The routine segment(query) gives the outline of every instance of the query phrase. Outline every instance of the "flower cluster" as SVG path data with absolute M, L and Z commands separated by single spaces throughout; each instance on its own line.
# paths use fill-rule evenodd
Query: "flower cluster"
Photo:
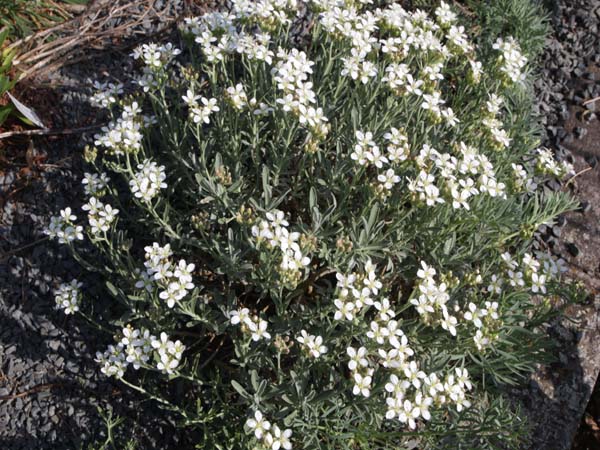
M 248 100 L 243 84 L 239 83 L 235 86 L 231 86 L 226 89 L 225 94 L 227 99 L 232 106 L 239 111 L 243 110 L 248 104 Z
M 238 53 L 244 55 L 250 60 L 263 61 L 271 65 L 274 54 L 269 48 L 270 35 L 266 33 L 249 34 L 242 31 L 238 31 L 234 22 L 236 16 L 228 13 L 212 12 L 197 18 L 187 18 L 182 28 L 183 33 L 193 36 L 195 42 L 199 44 L 206 61 L 211 64 L 224 60 L 226 55 Z M 235 14 L 242 17 L 245 13 L 243 5 L 239 2 L 234 2 Z
M 418 362 L 413 359 L 415 353 L 409 344 L 408 338 L 400 327 L 388 298 L 376 299 L 384 287 L 376 275 L 376 268 L 369 260 L 365 265 L 364 273 L 336 274 L 339 299 L 334 302 L 336 306 L 335 319 L 354 320 L 359 317 L 364 317 L 362 310 L 367 311 L 372 305 L 377 311 L 365 336 L 376 346 L 376 351 L 370 353 L 366 346 L 347 348 L 348 366 L 354 383 L 352 391 L 356 396 L 370 397 L 375 373 L 378 366 L 391 373 L 385 386 L 385 391 L 391 395 L 386 398 L 387 409 L 386 418 L 396 419 L 414 429 L 418 418 L 430 420 L 429 406 L 433 405 L 440 406 L 452 401 L 459 411 L 471 404 L 466 398 L 466 390 L 471 388 L 466 369 L 457 369 L 461 382 L 457 384 L 454 375 L 449 374 L 443 384 L 436 373 L 427 374 L 419 368 Z M 433 297 L 436 308 L 446 312 L 441 320 L 443 326 L 455 335 L 456 318 L 449 315 L 445 306 L 448 296 L 445 291 L 445 285 L 436 286 L 433 280 L 435 273 L 434 269 L 422 263 L 422 268 L 419 272 L 419 277 L 423 279 L 427 294 Z M 378 362 L 375 366 L 372 358 Z
M 136 60 L 141 60 L 143 63 L 142 73 L 136 78 L 135 82 L 141 87 L 144 92 L 148 92 L 156 89 L 160 86 L 162 81 L 169 79 L 173 80 L 173 74 L 167 74 L 165 69 L 170 66 L 175 57 L 182 52 L 170 43 L 159 45 L 155 43 L 150 43 L 137 46 L 131 55 Z
M 525 74 L 523 70 L 527 63 L 527 58 L 522 53 L 518 42 L 512 37 L 508 37 L 506 40 L 499 37 L 493 45 L 493 49 L 497 50 L 502 54 L 499 56 L 500 70 L 508 79 L 514 83 L 519 83 L 525 81 Z
M 160 335 L 160 339 L 151 339 L 151 346 L 157 351 L 159 358 L 156 368 L 161 371 L 168 374 L 172 374 L 179 365 L 181 360 L 182 354 L 186 347 L 178 340 L 176 341 L 171 341 L 166 333 L 162 332 Z
M 97 352 L 95 361 L 101 365 L 101 372 L 108 376 L 114 376 L 118 378 L 122 378 L 128 366 L 132 365 L 136 371 L 141 367 L 149 369 L 153 367 L 148 363 L 154 351 L 158 354 L 155 369 L 171 375 L 179 365 L 185 347 L 179 340 L 171 341 L 166 333 L 162 332 L 159 339 L 150 334 L 149 330 L 143 328 L 138 330 L 128 326 L 122 330 L 122 336 L 115 346 L 110 344 L 105 352 Z
M 258 410 L 256 410 L 253 416 L 246 421 L 246 425 L 248 432 L 253 433 L 256 439 L 260 441 L 264 447 L 273 450 L 278 450 L 283 449 L 288 450 L 292 449 L 292 445 L 290 439 L 292 435 L 292 429 L 281 429 L 275 423 L 272 427 L 270 422 L 265 419 L 262 413 Z
M 63 283 L 54 291 L 56 306 L 56 308 L 63 310 L 66 315 L 74 314 L 75 312 L 79 311 L 79 307 L 81 302 L 82 296 L 80 289 L 82 287 L 82 283 L 74 279 L 69 283 Z
M 421 261 L 421 267 L 417 272 L 417 276 L 420 280 L 418 287 L 418 291 L 410 301 L 426 323 L 440 325 L 443 329 L 448 331 L 451 335 L 456 336 L 457 318 L 450 313 L 447 303 L 450 299 L 447 284 L 443 282 L 439 283 L 434 279 L 437 273 L 436 269 Z
M 124 110 L 116 120 L 101 128 L 102 133 L 96 134 L 94 144 L 106 148 L 108 152 L 117 155 L 122 155 L 126 153 L 136 153 L 142 148 L 143 130 L 154 123 L 156 119 L 141 114 L 141 110 L 137 102 L 133 102 L 132 104 L 124 106 Z
M 101 196 L 104 192 L 107 187 L 110 180 L 106 173 L 103 172 L 99 174 L 95 173 L 91 173 L 85 172 L 82 181 L 83 186 L 84 184 L 84 191 L 87 196 Z
M 175 304 L 184 298 L 194 287 L 192 280 L 192 274 L 195 268 L 195 264 L 189 264 L 182 258 L 177 264 L 172 261 L 171 257 L 173 254 L 169 243 L 161 247 L 158 243 L 154 242 L 151 246 L 145 246 L 145 272 L 140 272 L 140 278 L 136 284 L 136 288 L 141 289 L 152 290 L 153 282 L 157 282 L 161 289 L 159 293 L 159 298 L 165 301 L 169 308 L 173 308 Z
M 257 224 L 252 227 L 252 234 L 259 246 L 264 242 L 270 249 L 278 249 L 281 255 L 280 272 L 284 283 L 296 283 L 302 275 L 302 271 L 309 265 L 311 260 L 303 249 L 302 240 L 303 235 L 298 232 L 290 232 L 288 229 L 289 223 L 285 218 L 284 211 L 274 210 L 265 214 L 266 220 L 259 220 Z
M 538 185 L 534 178 L 529 175 L 527 171 L 523 165 L 519 164 L 512 163 L 511 166 L 513 170 L 514 178 L 514 188 L 517 193 L 522 192 L 533 193 L 537 189 Z
M 431 419 L 430 406 L 439 407 L 453 403 L 458 412 L 471 406 L 471 402 L 466 397 L 466 393 L 473 388 L 466 368 L 455 368 L 454 373 L 449 372 L 443 380 L 435 372 L 427 374 L 419 370 L 415 362 L 411 361 L 399 375 L 391 374 L 388 381 L 385 385 L 385 390 L 390 396 L 386 398 L 387 410 L 386 419 L 396 419 L 415 430 L 417 424 L 416 420 L 420 418 L 427 421 Z
M 232 325 L 240 325 L 243 332 L 251 335 L 251 339 L 256 342 L 262 339 L 268 340 L 271 339 L 271 335 L 267 330 L 268 325 L 267 321 L 257 316 L 251 316 L 248 308 L 242 308 L 238 310 L 233 310 L 228 313 L 228 317 Z
M 428 145 L 424 145 L 415 161 L 420 170 L 418 176 L 413 179 L 409 179 L 408 186 L 409 191 L 413 193 L 415 197 L 429 206 L 447 201 L 440 195 L 445 193 L 445 196 L 455 209 L 462 208 L 469 210 L 470 208 L 468 201 L 470 197 L 480 194 L 485 193 L 492 197 L 506 198 L 504 183 L 497 181 L 493 165 L 485 155 L 480 153 L 477 149 L 461 141 L 455 148 L 455 155 L 450 153 L 441 153 Z M 442 192 L 436 183 L 436 176 L 430 172 L 435 170 L 445 183 Z M 475 182 L 471 177 L 478 175 Z
M 521 265 L 510 253 L 506 252 L 501 255 L 506 272 L 506 276 L 510 285 L 515 288 L 525 287 L 526 281 L 532 293 L 537 294 L 545 294 L 546 290 L 545 283 L 550 279 L 555 277 L 560 271 L 559 266 L 550 258 L 544 257 L 543 266 L 537 258 L 529 253 L 525 253 L 522 258 Z
M 90 97 L 89 100 L 92 105 L 99 108 L 107 108 L 118 102 L 118 95 L 124 94 L 124 85 L 120 83 L 116 84 L 112 83 L 102 83 L 95 81 L 93 85 L 94 88 L 97 92 Z
M 465 320 L 472 323 L 477 330 L 473 339 L 476 346 L 479 351 L 483 351 L 485 347 L 491 344 L 497 337 L 497 331 L 500 327 L 501 324 L 499 320 L 498 307 L 498 302 L 485 301 L 485 307 L 481 308 L 471 302 L 468 305 L 468 310 L 463 315 Z M 492 283 L 496 282 L 494 279 Z
M 324 115 L 322 108 L 313 106 L 317 101 L 316 94 L 313 89 L 313 83 L 307 80 L 312 71 L 313 62 L 308 59 L 305 52 L 293 49 L 289 52 L 280 48 L 277 54 L 278 62 L 272 70 L 274 80 L 277 84 L 278 89 L 282 91 L 283 97 L 276 100 L 284 112 L 291 112 L 297 116 L 300 123 L 308 128 L 318 139 L 323 139 L 329 132 L 328 120 Z
M 51 217 L 49 226 L 44 229 L 44 233 L 53 239 L 57 239 L 59 243 L 63 244 L 72 242 L 76 240 L 83 240 L 83 227 L 75 224 L 77 217 L 72 212 L 71 208 L 68 207 L 60 211 L 60 215 Z
M 189 108 L 189 114 L 194 123 L 199 123 L 210 124 L 210 117 L 211 113 L 220 111 L 220 109 L 217 105 L 217 100 L 214 98 L 208 99 L 194 94 L 193 90 L 188 89 L 186 93 L 182 98 Z M 200 99 L 200 105 L 198 102 Z
M 279 26 L 290 24 L 292 16 L 298 13 L 298 8 L 302 1 L 294 0 L 264 0 L 257 2 L 249 0 L 232 0 L 233 10 L 237 18 L 245 22 L 256 23 L 263 29 L 268 30 L 276 30 Z
M 296 338 L 297 342 L 299 342 L 308 355 L 316 359 L 327 352 L 327 347 L 323 345 L 323 340 L 322 336 L 309 335 L 305 330 L 301 330 L 301 335 Z
M 500 149 L 508 148 L 511 143 L 511 139 L 503 128 L 503 124 L 497 117 L 500 113 L 503 102 L 503 98 L 495 94 L 490 94 L 489 100 L 486 103 L 486 111 L 484 114 L 484 118 L 482 121 L 483 125 L 488 128 L 496 146 Z
M 109 230 L 112 223 L 120 211 L 118 209 L 114 209 L 111 205 L 103 203 L 95 197 L 91 197 L 88 202 L 88 203 L 82 206 L 83 210 L 88 212 L 88 221 L 91 228 L 91 232 L 94 236 L 101 232 L 105 233 Z
M 337 309 L 334 316 L 334 320 L 345 320 L 352 321 L 354 317 L 360 314 L 362 309 L 375 305 L 375 298 L 379 293 L 383 286 L 376 274 L 376 266 L 369 259 L 364 266 L 364 271 L 360 273 L 353 272 L 349 274 L 336 273 L 338 298 L 334 299 L 334 304 Z M 387 311 L 384 316 L 390 318 L 395 316 Z M 382 303 L 385 305 L 385 298 Z
M 137 165 L 138 172 L 135 173 L 133 179 L 129 181 L 130 188 L 135 197 L 140 199 L 144 202 L 149 203 L 153 198 L 157 196 L 160 190 L 167 187 L 165 170 L 165 166 L 158 166 L 157 163 L 149 159 Z
M 146 66 L 158 69 L 167 66 L 175 57 L 181 53 L 181 50 L 177 49 L 170 42 L 164 45 L 160 45 L 153 43 L 143 44 L 135 48 L 131 56 L 136 60 L 141 59 Z
M 551 151 L 545 148 L 537 149 L 537 168 L 541 173 L 553 175 L 559 178 L 561 178 L 569 174 L 573 174 L 574 170 L 572 165 L 566 161 L 558 162 L 555 159 Z

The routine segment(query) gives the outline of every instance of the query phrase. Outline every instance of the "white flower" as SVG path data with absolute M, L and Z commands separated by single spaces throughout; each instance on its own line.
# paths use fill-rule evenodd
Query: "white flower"
M 193 91 L 194 90 L 188 89 L 186 93 L 182 98 L 186 104 L 190 107 L 192 107 L 197 105 L 197 101 L 200 97 L 199 95 L 195 95 Z
M 89 173 L 85 172 L 82 181 L 83 186 L 84 184 L 84 191 L 87 196 L 95 196 L 106 188 L 110 179 L 107 175 L 103 172 L 99 174 L 95 173 Z
M 292 448 L 292 445 L 289 439 L 292 435 L 292 429 L 286 429 L 282 431 L 277 425 L 273 425 L 271 433 L 267 434 L 268 438 L 265 438 L 265 441 L 272 450 L 276 450 L 283 449 L 288 450 Z
M 417 277 L 418 277 L 424 280 L 432 280 L 435 275 L 436 275 L 436 271 L 435 268 L 429 266 L 423 261 L 420 262 L 422 268 L 417 271 Z
M 510 270 L 506 273 L 508 273 L 509 281 L 510 285 L 514 287 L 521 287 L 525 285 L 525 283 L 523 277 L 523 273 Z
M 312 357 L 317 358 L 323 354 L 327 353 L 327 348 L 323 345 L 323 338 L 320 336 L 309 335 L 305 330 L 301 330 L 301 335 L 295 339 L 304 346 Z
M 242 309 L 230 311 L 228 314 L 229 314 L 230 322 L 232 325 L 245 324 L 250 320 L 249 309 L 247 308 L 242 308 Z
M 353 377 L 354 381 L 353 394 L 356 395 L 361 395 L 365 397 L 370 397 L 370 389 L 372 377 L 368 375 L 364 376 L 359 373 L 354 373 Z
M 74 278 L 70 283 L 63 283 L 54 291 L 56 308 L 63 310 L 66 315 L 74 314 L 75 312 L 79 311 L 79 308 L 82 296 L 80 290 L 83 285 Z
M 251 337 L 254 342 L 258 341 L 262 338 L 263 339 L 269 340 L 271 337 L 270 333 L 267 332 L 268 323 L 263 319 L 259 319 L 256 321 L 251 321 L 247 322 L 248 327 L 251 333 Z
M 489 286 L 487 287 L 487 291 L 490 293 L 501 294 L 502 292 L 502 286 L 503 282 L 502 278 L 501 278 L 494 274 L 491 278 Z
M 352 371 L 356 371 L 360 367 L 368 367 L 368 362 L 366 358 L 367 352 L 366 347 L 361 347 L 357 349 L 353 347 L 347 347 L 347 354 L 351 358 L 348 364 L 348 368 Z
M 456 336 L 457 332 L 456 330 L 456 326 L 458 322 L 456 318 L 456 317 L 449 315 L 446 308 L 444 308 L 443 311 L 443 318 L 440 323 L 441 323 L 442 328 L 448 331 L 449 331 L 452 336 Z
M 166 333 L 162 332 L 159 339 L 152 337 L 151 344 L 152 347 L 157 350 L 160 360 L 157 364 L 157 369 L 171 375 L 179 365 L 185 347 L 179 340 L 175 341 L 171 341 Z
M 458 383 L 461 388 L 465 388 L 465 386 L 467 390 L 471 390 L 472 389 L 472 385 L 469 379 L 468 369 L 464 368 L 455 368 L 456 378 L 457 383 Z
M 217 105 L 217 99 L 214 98 L 208 99 L 204 97 L 201 97 L 201 106 L 195 103 L 192 104 L 190 108 L 190 116 L 194 123 L 201 123 L 210 124 L 210 115 L 214 112 L 220 111 L 220 109 Z
M 546 275 L 540 274 L 534 272 L 534 273 L 531 274 L 531 285 L 532 283 L 531 289 L 533 293 L 541 293 L 545 294 L 546 292 L 545 281 L 546 283 Z
M 491 343 L 489 337 L 485 336 L 482 331 L 478 329 L 473 339 L 478 350 L 481 351 Z
M 135 197 L 140 199 L 144 202 L 150 202 L 159 193 L 160 189 L 166 188 L 167 184 L 165 183 L 166 175 L 164 166 L 159 166 L 154 162 L 148 159 L 137 166 L 139 171 L 135 174 L 133 179 L 129 182 L 131 190 Z
M 240 82 L 236 86 L 232 86 L 227 88 L 226 92 L 229 99 L 231 103 L 235 108 L 239 110 L 243 110 L 248 103 L 248 99 L 243 86 Z
M 393 169 L 389 169 L 383 174 L 378 174 L 378 180 L 383 186 L 386 190 L 391 190 L 394 185 L 400 182 L 400 176 L 396 175 Z
M 265 420 L 261 412 L 257 410 L 254 414 L 254 417 L 249 418 L 246 422 L 247 426 L 254 431 L 254 434 L 257 439 L 261 439 L 263 437 L 264 433 L 270 430 L 271 426 L 270 422 Z
M 334 320 L 341 320 L 344 318 L 349 321 L 354 320 L 354 314 L 353 312 L 355 308 L 355 304 L 351 302 L 346 302 L 340 299 L 334 299 L 334 303 L 337 309 L 334 316 Z
M 50 224 L 44 230 L 44 234 L 48 235 L 51 238 L 57 239 L 59 243 L 63 244 L 72 242 L 76 240 L 83 240 L 83 227 L 75 225 L 73 223 L 77 218 L 72 212 L 70 206 L 60 211 L 60 215 L 58 216 L 51 217 Z
M 421 380 L 426 378 L 426 374 L 418 368 L 416 361 L 411 361 L 404 369 L 404 374 L 408 381 L 418 390 L 421 386 Z
M 398 415 L 398 420 L 402 423 L 407 423 L 411 429 L 416 429 L 416 423 L 415 419 L 416 419 L 420 416 L 420 412 L 419 408 L 414 407 L 412 403 L 408 400 L 404 400 L 402 404 L 402 408 Z

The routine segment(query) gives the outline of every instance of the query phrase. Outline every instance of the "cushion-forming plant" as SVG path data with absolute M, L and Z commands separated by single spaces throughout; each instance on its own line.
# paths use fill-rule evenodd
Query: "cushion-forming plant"
M 67 207 L 48 225 L 47 234 L 70 246 L 93 280 L 103 279 L 116 305 L 102 313 L 104 326 L 115 332 L 115 342 L 96 355 L 103 374 L 116 377 L 181 416 L 181 425 L 200 430 L 198 448 L 493 448 L 518 444 L 521 427 L 519 413 L 504 398 L 501 390 L 532 370 L 544 357 L 548 343 L 542 327 L 553 314 L 552 300 L 567 295 L 559 279 L 563 266 L 544 251 L 531 249 L 537 229 L 574 205 L 567 196 L 544 189 L 546 178 L 567 176 L 572 168 L 538 147 L 537 130 L 531 117 L 527 58 L 516 39 L 504 34 L 490 41 L 467 32 L 456 9 L 443 2 L 429 11 L 405 9 L 397 3 L 365 1 L 235 0 L 232 10 L 186 19 L 180 29 L 183 44 L 143 44 L 132 53 L 142 68 L 132 92 L 121 85 L 101 85 L 90 101 L 113 116 L 85 155 L 92 169 L 83 180 L 86 201 L 80 214 Z M 56 303 L 67 315 L 77 312 L 93 320 L 93 299 L 86 295 L 86 284 L 75 279 L 57 288 Z M 81 248 L 83 239 L 93 243 L 95 254 Z

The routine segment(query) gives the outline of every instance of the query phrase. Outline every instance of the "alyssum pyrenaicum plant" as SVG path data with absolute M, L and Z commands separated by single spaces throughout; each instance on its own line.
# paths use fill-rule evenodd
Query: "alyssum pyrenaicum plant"
M 550 302 L 566 290 L 559 280 L 562 265 L 545 252 L 531 249 L 537 229 L 574 205 L 564 194 L 547 192 L 542 186 L 549 177 L 565 178 L 573 168 L 540 149 L 522 107 L 529 61 L 511 35 L 475 45 L 455 11 L 443 1 L 429 13 L 366 1 L 235 0 L 232 10 L 186 19 L 180 28 L 184 45 L 142 44 L 132 55 L 142 66 L 133 92 L 120 85 L 101 85 L 90 101 L 113 115 L 85 156 L 93 169 L 82 181 L 87 200 L 79 215 L 67 207 L 48 226 L 47 234 L 70 246 L 85 268 L 104 278 L 115 308 L 103 312 L 104 326 L 114 330 L 116 341 L 96 355 L 103 374 L 116 377 L 182 416 L 182 424 L 202 431 L 198 448 L 401 448 L 409 443 L 417 448 L 492 448 L 512 445 L 519 439 L 510 433 L 521 418 L 502 398 L 502 387 L 516 382 L 543 358 L 546 341 L 541 327 L 552 313 Z M 66 314 L 91 312 L 94 301 L 75 279 L 57 289 L 56 301 Z M 85 261 L 78 240 L 88 239 L 98 251 Z M 184 399 L 169 389 L 175 385 L 184 390 Z

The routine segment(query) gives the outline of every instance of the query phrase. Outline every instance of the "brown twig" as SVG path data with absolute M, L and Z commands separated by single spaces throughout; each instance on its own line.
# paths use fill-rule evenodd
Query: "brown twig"
M 12 131 L 0 133 L 0 140 L 16 136 L 28 136 L 51 135 L 65 135 L 82 133 L 96 130 L 100 129 L 103 125 L 93 125 L 89 126 L 77 128 L 53 129 L 42 129 L 19 131 Z
M 590 99 L 587 100 L 583 102 L 583 106 L 597 101 L 600 100 L 600 96 Z
M 144 22 L 148 20 L 158 23 L 158 32 L 152 33 L 141 33 L 145 39 L 163 32 L 173 23 L 179 19 L 181 15 L 169 14 L 170 9 L 166 7 L 157 11 L 154 7 L 154 0 L 141 0 L 134 2 L 123 0 L 97 0 L 88 5 L 84 13 L 51 29 L 42 31 L 12 44 L 11 48 L 18 48 L 22 49 L 19 55 L 15 58 L 14 65 L 20 72 L 19 81 L 34 75 L 40 75 L 62 64 L 70 62 L 90 48 L 104 49 L 110 46 L 113 50 L 119 47 L 115 45 L 114 39 L 120 39 L 124 36 L 137 36 L 136 28 Z M 123 22 L 117 26 L 112 25 L 116 21 Z M 127 46 L 132 43 L 128 41 Z M 141 6 L 142 10 L 138 12 Z
M 40 244 L 41 243 L 48 240 L 49 239 L 48 237 L 44 237 L 39 239 L 35 241 L 20 247 L 9 251 L 3 254 L 2 253 L 2 258 L 0 259 L 0 263 L 4 263 L 12 256 L 28 248 L 30 248 Z
M 574 179 L 580 175 L 589 171 L 593 169 L 592 167 L 587 167 L 589 168 L 584 169 L 581 171 L 572 176 L 565 184 L 564 187 L 566 188 Z
M 61 387 L 65 385 L 57 383 L 46 383 L 35 386 L 32 388 L 20 393 L 10 395 L 0 396 L 0 401 L 6 401 L 11 400 L 29 395 L 41 391 L 48 390 L 52 389 L 56 387 Z

